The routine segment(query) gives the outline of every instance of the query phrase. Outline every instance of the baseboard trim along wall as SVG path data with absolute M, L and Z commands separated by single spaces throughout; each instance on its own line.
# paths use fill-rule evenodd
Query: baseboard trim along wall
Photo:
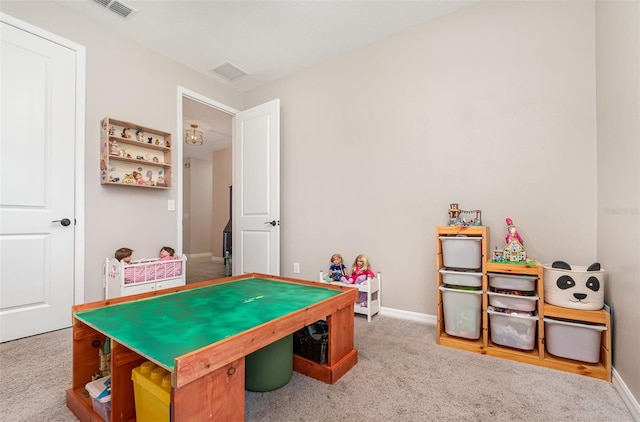
M 619 393 L 625 404 L 631 413 L 635 421 L 640 422 L 640 406 L 638 402 L 624 382 L 613 366 L 612 371 L 612 383 L 617 392 Z M 422 323 L 433 325 L 437 324 L 436 316 L 432 315 L 408 311 L 385 307 L 381 307 L 380 314 L 394 318 L 409 320 Z

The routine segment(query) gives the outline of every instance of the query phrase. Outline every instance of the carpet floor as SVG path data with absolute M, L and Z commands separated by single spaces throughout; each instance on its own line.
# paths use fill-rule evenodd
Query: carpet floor
M 245 392 L 245 420 L 266 422 L 321 421 L 325 422 L 366 421 L 567 421 L 632 422 L 633 418 L 611 383 L 582 376 L 436 345 L 434 326 L 378 315 L 369 323 L 359 314 L 355 319 L 355 344 L 358 351 L 358 364 L 332 386 L 295 373 L 288 384 L 275 391 L 263 393 Z M 65 391 L 71 384 L 72 335 L 71 328 L 0 344 L 0 421 L 13 422 L 51 421 L 62 422 L 77 420 L 65 405 Z

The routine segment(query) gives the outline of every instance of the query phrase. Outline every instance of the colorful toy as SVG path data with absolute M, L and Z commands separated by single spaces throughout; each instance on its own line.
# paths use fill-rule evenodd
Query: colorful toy
M 448 226 L 482 226 L 481 210 L 460 210 L 457 203 L 452 203 L 448 211 L 449 215 L 449 219 Z M 475 212 L 475 218 L 468 223 L 464 217 L 460 217 L 461 214 L 474 214 Z
M 492 262 L 517 263 L 529 263 L 534 261 L 527 257 L 527 252 L 523 244 L 524 242 L 511 218 L 506 218 L 507 232 L 505 239 L 506 245 L 501 249 L 497 247 L 493 250 Z

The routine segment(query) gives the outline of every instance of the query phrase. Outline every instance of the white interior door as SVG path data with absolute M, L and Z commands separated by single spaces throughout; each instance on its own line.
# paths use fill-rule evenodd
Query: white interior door
M 274 275 L 280 274 L 280 172 L 279 157 L 280 153 L 279 102 L 277 99 L 236 114 L 234 123 L 233 164 L 234 171 L 233 180 L 233 275 L 256 272 Z
M 74 301 L 75 159 L 76 117 L 76 51 L 8 24 L 3 20 L 0 33 L 1 74 L 0 179 L 0 341 L 6 341 L 71 326 L 71 307 Z

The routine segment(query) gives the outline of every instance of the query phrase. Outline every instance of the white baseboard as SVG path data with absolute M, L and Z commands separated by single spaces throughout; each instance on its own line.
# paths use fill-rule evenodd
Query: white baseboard
M 409 320 L 428 324 L 432 325 L 436 325 L 436 317 L 431 315 L 420 313 L 390 308 L 385 307 L 381 307 L 381 315 L 389 316 L 395 318 Z
M 210 253 L 200 253 L 186 254 L 188 259 L 205 258 L 210 257 L 208 258 L 212 258 L 212 253 L 208 252 Z
M 623 380 L 614 368 L 612 368 L 612 383 L 614 387 L 631 413 L 635 421 L 640 422 L 640 406 L 638 402 L 626 385 Z M 432 325 L 436 325 L 437 321 L 436 316 L 432 315 L 414 312 L 391 308 L 383 307 L 382 306 L 380 314 L 390 317 L 424 323 Z
M 612 383 L 614 387 L 621 397 L 627 407 L 631 413 L 635 421 L 640 422 L 640 405 L 626 385 L 615 368 L 612 368 Z
M 224 258 L 222 257 L 215 257 L 210 253 L 195 253 L 193 254 L 187 254 L 187 258 L 189 259 L 204 258 L 208 258 L 213 262 L 220 263 L 224 263 Z

